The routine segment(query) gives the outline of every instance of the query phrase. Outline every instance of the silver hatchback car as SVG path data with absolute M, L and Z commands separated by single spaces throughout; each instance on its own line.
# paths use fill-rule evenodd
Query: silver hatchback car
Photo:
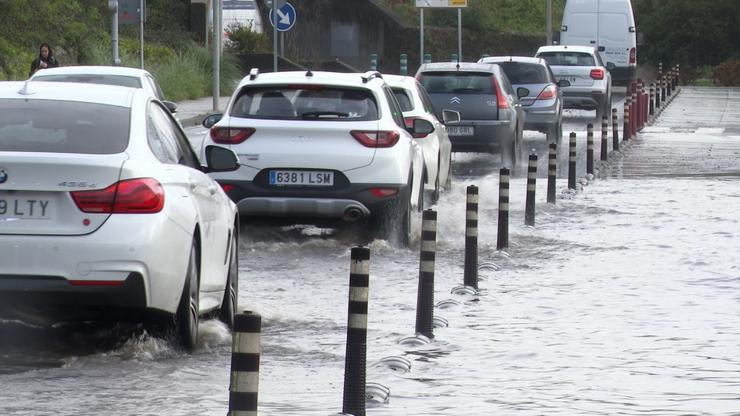
M 482 57 L 478 62 L 483 63 L 494 63 L 499 65 L 504 71 L 517 94 L 526 115 L 523 129 L 544 132 L 549 142 L 558 142 L 562 136 L 562 122 L 563 100 L 561 87 L 570 86 L 569 82 L 565 80 L 557 81 L 546 61 L 540 58 L 513 56 Z

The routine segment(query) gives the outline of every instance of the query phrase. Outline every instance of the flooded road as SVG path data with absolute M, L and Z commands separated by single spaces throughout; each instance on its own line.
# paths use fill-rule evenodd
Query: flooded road
M 382 241 L 371 242 L 367 380 L 391 389 L 387 403 L 368 402 L 368 415 L 673 415 L 740 415 L 740 187 L 740 149 L 738 89 L 723 95 L 715 90 L 684 88 L 668 110 L 623 153 L 609 162 L 606 179 L 593 181 L 577 193 L 565 191 L 566 180 L 559 180 L 557 205 L 545 205 L 545 180 L 538 181 L 536 227 L 524 227 L 525 178 L 519 177 L 511 181 L 510 248 L 496 251 L 498 165 L 485 155 L 455 155 L 454 184 L 434 208 L 439 212 L 435 302 L 435 314 L 446 319 L 450 326 L 436 329 L 433 343 L 414 347 L 398 343 L 414 331 L 419 256 L 416 250 L 395 248 Z M 200 347 L 189 355 L 135 327 L 82 325 L 43 330 L 10 322 L 0 323 L 0 415 L 224 415 L 227 408 L 231 335 L 218 321 L 201 322 Z M 259 404 L 262 415 L 331 415 L 341 412 L 350 247 L 358 242 L 354 230 L 244 225 L 240 243 L 240 308 L 260 312 L 263 322 Z M 472 183 L 480 187 L 479 295 L 454 295 L 449 291 L 463 281 L 465 188 Z M 701 115 L 682 116 L 698 99 L 723 111 L 725 124 L 712 131 L 700 123 Z M 594 113 L 570 114 L 564 132 L 586 128 L 580 123 Z M 410 371 L 393 371 L 384 359 L 398 356 L 410 361 Z M 524 145 L 538 149 L 542 136 L 528 132 Z

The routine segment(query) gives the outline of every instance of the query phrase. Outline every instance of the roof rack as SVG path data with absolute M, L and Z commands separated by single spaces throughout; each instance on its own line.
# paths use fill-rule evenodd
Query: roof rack
M 257 77 L 259 73 L 259 69 L 257 68 L 252 68 L 249 73 L 249 79 L 251 80 L 255 80 Z
M 368 71 L 363 74 L 361 78 L 364 84 L 368 82 L 372 79 L 374 78 L 378 78 L 383 79 L 383 77 L 381 73 L 377 71 Z

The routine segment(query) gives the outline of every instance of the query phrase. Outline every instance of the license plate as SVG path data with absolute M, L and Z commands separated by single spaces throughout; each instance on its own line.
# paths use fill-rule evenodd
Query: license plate
M 272 170 L 269 174 L 269 184 L 279 186 L 333 186 L 334 182 L 334 173 L 329 171 L 304 171 L 282 170 Z
M 44 199 L 0 196 L 0 220 L 14 219 L 50 219 L 52 212 L 52 202 L 48 199 Z
M 453 136 L 474 136 L 474 126 L 447 126 L 448 135 Z

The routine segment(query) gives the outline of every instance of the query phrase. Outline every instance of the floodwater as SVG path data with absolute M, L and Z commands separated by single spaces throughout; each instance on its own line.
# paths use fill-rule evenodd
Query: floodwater
M 600 169 L 599 180 L 588 182 L 577 192 L 566 191 L 566 180 L 559 180 L 557 205 L 545 205 L 545 180 L 538 180 L 536 227 L 524 227 L 525 178 L 512 179 L 509 249 L 496 251 L 498 172 L 488 156 L 456 155 L 453 187 L 434 208 L 439 212 L 435 300 L 435 316 L 445 318 L 450 326 L 436 328 L 434 342 L 417 346 L 398 341 L 413 334 L 419 259 L 417 250 L 395 248 L 382 241 L 371 241 L 370 285 L 367 381 L 387 387 L 391 395 L 377 394 L 367 403 L 369 415 L 740 415 L 740 202 L 740 138 L 732 122 L 714 130 L 677 123 L 674 115 L 701 98 L 733 117 L 738 112 L 737 91 L 722 97 L 713 90 L 684 89 L 652 128 Z M 201 322 L 201 344 L 193 355 L 175 349 L 170 342 L 147 335 L 136 328 L 79 325 L 43 330 L 11 322 L 0 323 L 0 415 L 224 415 L 227 409 L 231 335 L 216 321 Z M 263 327 L 259 401 L 261 415 L 332 415 L 341 412 L 342 398 L 350 247 L 358 242 L 352 230 L 330 230 L 298 226 L 286 228 L 246 225 L 240 243 L 240 307 L 261 314 Z M 472 183 L 480 187 L 479 294 L 451 294 L 463 281 L 465 188 Z M 530 134 L 526 145 L 538 149 L 538 135 Z M 393 359 L 411 364 L 409 369 L 391 365 Z M 711 164 L 695 163 L 709 153 Z

